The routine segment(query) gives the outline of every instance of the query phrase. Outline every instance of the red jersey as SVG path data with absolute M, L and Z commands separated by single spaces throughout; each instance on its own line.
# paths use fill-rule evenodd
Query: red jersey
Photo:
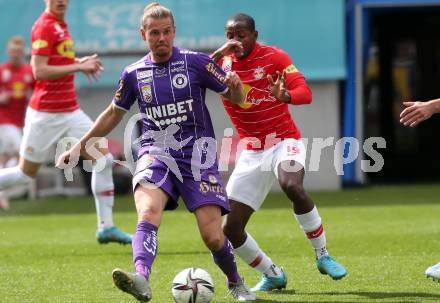
M 241 139 L 250 138 L 246 148 L 252 150 L 260 150 L 272 146 L 276 141 L 266 142 L 266 138 L 276 138 L 281 139 L 292 138 L 299 139 L 301 135 L 292 118 L 288 109 L 288 104 L 276 99 L 274 95 L 271 93 L 267 75 L 271 75 L 275 82 L 277 77 L 276 71 L 282 72 L 286 69 L 286 86 L 291 97 L 291 104 L 309 104 L 312 100 L 311 92 L 305 81 L 304 76 L 296 69 L 287 53 L 277 48 L 260 44 L 256 44 L 251 53 L 244 59 L 237 59 L 234 55 L 221 58 L 218 63 L 227 71 L 235 71 L 243 82 L 247 100 L 242 104 L 234 104 L 222 97 L 224 106 Z
M 12 124 L 20 128 L 22 128 L 24 124 L 24 118 L 27 98 L 29 96 L 34 84 L 33 76 L 31 66 L 28 64 L 23 64 L 18 67 L 14 67 L 10 63 L 0 64 L 0 92 L 5 92 L 10 94 L 10 98 L 6 104 L 0 104 L 0 124 Z
M 51 14 L 44 12 L 33 25 L 31 33 L 32 51 L 32 55 L 49 56 L 48 65 L 68 65 L 75 63 L 75 55 L 73 47 L 73 42 L 68 31 L 67 25 L 64 21 L 57 19 Z M 74 87 L 74 74 L 70 74 L 56 79 L 46 80 L 37 80 L 35 86 L 33 94 L 30 101 L 30 107 L 38 111 L 53 112 L 70 112 L 79 108 Z

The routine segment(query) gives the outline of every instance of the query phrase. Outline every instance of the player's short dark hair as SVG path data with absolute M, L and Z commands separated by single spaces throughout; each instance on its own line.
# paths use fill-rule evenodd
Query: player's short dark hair
M 141 18 L 141 27 L 146 30 L 146 23 L 148 18 L 171 18 L 172 23 L 174 26 L 174 18 L 172 13 L 171 10 L 163 6 L 157 2 L 153 2 L 146 6 L 145 6 L 143 15 Z
M 252 31 L 255 31 L 255 23 L 254 19 L 250 16 L 246 14 L 242 13 L 239 13 L 235 15 L 228 18 L 227 23 L 230 21 L 238 22 L 242 22 L 246 24 L 246 28 Z

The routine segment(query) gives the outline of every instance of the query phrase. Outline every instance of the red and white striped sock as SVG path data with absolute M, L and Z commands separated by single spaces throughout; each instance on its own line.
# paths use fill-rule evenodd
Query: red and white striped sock
M 315 252 L 317 259 L 321 258 L 323 256 L 328 255 L 326 247 L 326 238 L 323 226 L 321 221 L 321 217 L 320 217 L 316 207 L 315 207 L 308 213 L 299 215 L 295 214 L 296 219 L 305 233 L 306 236 L 309 240 L 312 246 L 315 250 Z
M 247 238 L 244 244 L 239 247 L 234 249 L 235 254 L 239 256 L 242 260 L 255 269 L 261 273 L 265 274 L 269 276 L 276 276 L 282 273 L 281 269 L 275 265 L 272 261 L 259 247 L 257 243 L 250 234 L 247 234 Z

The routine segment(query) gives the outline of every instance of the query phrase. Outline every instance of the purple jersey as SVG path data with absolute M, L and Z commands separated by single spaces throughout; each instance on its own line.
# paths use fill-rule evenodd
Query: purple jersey
M 146 114 L 142 120 L 142 131 L 143 135 L 138 157 L 151 152 L 155 148 L 163 149 L 174 157 L 179 158 L 191 157 L 194 143 L 197 139 L 204 137 L 215 138 L 211 119 L 205 103 L 205 94 L 207 88 L 219 93 L 225 93 L 228 89 L 224 82 L 225 72 L 205 54 L 174 47 L 172 57 L 165 63 L 152 63 L 150 54 L 125 68 L 121 76 L 118 89 L 113 100 L 114 105 L 128 111 L 136 100 L 141 113 Z M 165 130 L 173 129 L 172 137 L 165 140 L 173 142 L 159 143 L 166 134 Z M 179 145 L 172 147 L 173 143 Z

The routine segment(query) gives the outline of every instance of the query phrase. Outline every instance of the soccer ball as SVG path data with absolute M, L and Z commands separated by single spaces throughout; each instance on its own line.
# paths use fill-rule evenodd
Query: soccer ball
M 214 294 L 214 284 L 212 279 L 208 272 L 202 269 L 198 268 L 187 268 L 178 273 L 175 277 L 173 281 L 172 288 L 172 292 L 174 299 L 176 303 L 206 303 L 210 302 Z

